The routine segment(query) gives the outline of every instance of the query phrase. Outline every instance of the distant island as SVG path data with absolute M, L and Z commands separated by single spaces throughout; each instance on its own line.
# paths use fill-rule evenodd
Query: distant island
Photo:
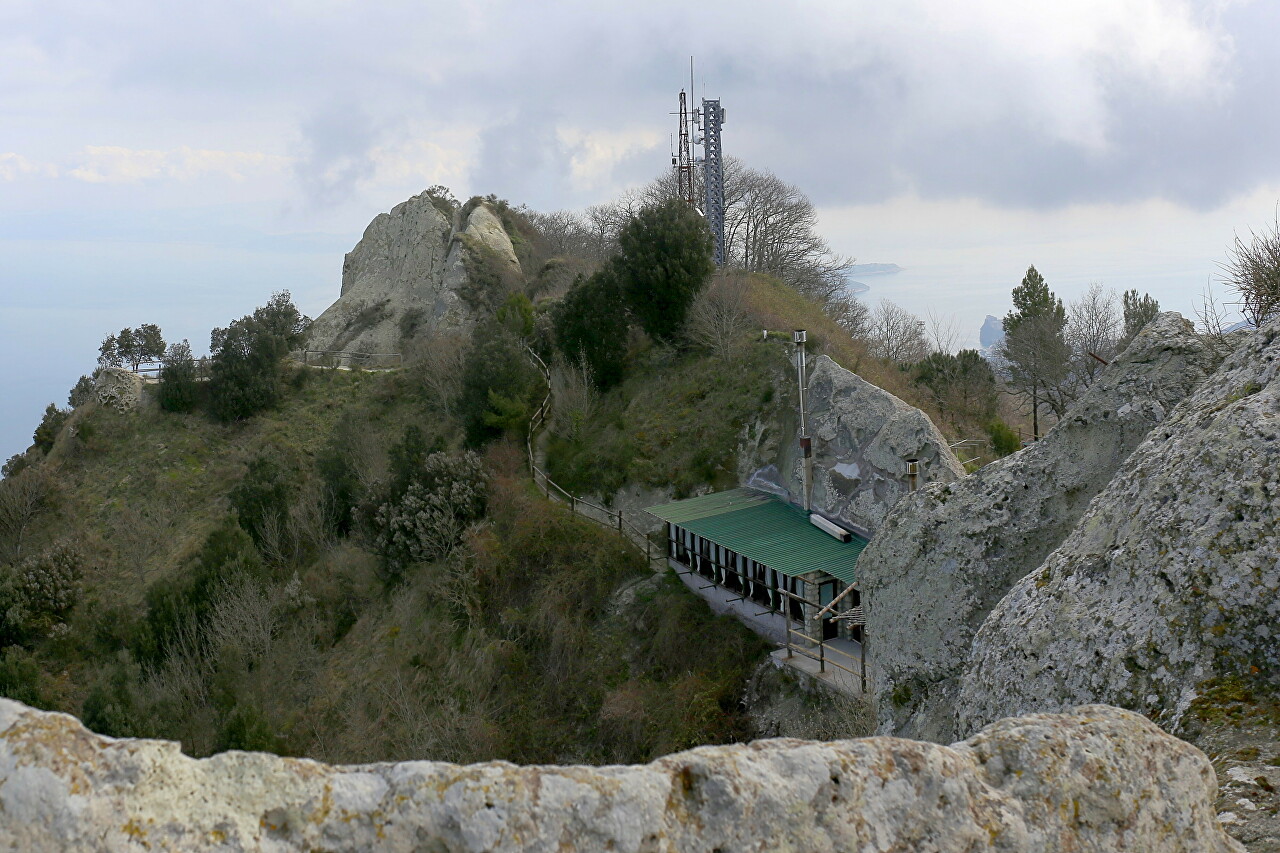
M 848 271 L 850 276 L 864 276 L 890 274 L 900 272 L 903 268 L 894 263 L 869 263 L 867 264 L 855 264 Z

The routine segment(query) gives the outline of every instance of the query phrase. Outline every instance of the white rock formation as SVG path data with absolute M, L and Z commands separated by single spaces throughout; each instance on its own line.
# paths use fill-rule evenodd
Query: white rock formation
M 142 398 L 143 380 L 140 375 L 126 369 L 110 367 L 104 367 L 96 371 L 94 379 L 94 389 L 97 400 L 102 406 L 109 406 L 123 413 L 133 411 L 141 404 Z
M 231 752 L 198 761 L 182 755 L 174 742 L 108 739 L 88 732 L 73 717 L 37 711 L 0 699 L 0 847 L 24 850 L 214 850 L 663 851 L 995 851 L 1130 850 L 1201 853 L 1244 850 L 1224 834 L 1212 809 L 1217 784 L 1206 756 L 1136 715 L 1099 705 L 1068 713 L 1005 720 L 952 747 L 887 738 L 821 743 L 787 740 L 695 749 L 636 767 L 519 767 L 502 762 L 465 766 L 428 762 L 339 767 L 261 754 Z
M 954 705 L 958 676 L 974 636 L 984 619 L 1011 587 L 1033 570 L 1073 529 L 1093 497 L 1103 489 L 1147 433 L 1204 380 L 1213 360 L 1186 320 L 1171 312 L 1158 316 L 1106 370 L 1053 430 L 1037 443 L 986 466 L 957 483 L 931 487 L 900 503 L 859 559 L 858 572 L 869 625 L 869 650 L 882 732 L 946 742 L 954 738 Z
M 464 222 L 445 205 L 423 192 L 373 219 L 358 244 L 345 256 L 340 298 L 316 319 L 309 333 L 309 349 L 377 353 L 400 353 L 406 332 L 431 328 L 467 328 L 477 320 L 478 304 L 489 294 L 469 293 L 468 256 L 487 255 L 502 274 L 519 275 L 520 268 L 510 241 L 498 219 L 483 203 L 473 209 Z
M 938 429 L 923 412 L 840 366 L 824 355 L 813 360 L 808 385 L 809 432 L 813 438 L 813 472 L 812 506 L 834 517 L 839 517 L 871 532 L 877 529 L 894 503 L 908 492 L 906 459 L 920 460 L 920 484 L 952 482 L 964 476 L 964 470 Z M 746 482 L 757 487 L 781 486 L 798 502 L 802 487 L 801 463 L 794 435 L 780 442 L 781 456 L 778 466 L 755 472 Z M 786 472 L 783 482 L 779 483 L 778 470 Z
M 1065 541 L 1033 572 L 1016 585 L 987 618 L 969 651 L 958 708 L 960 730 L 969 730 L 1017 709 L 1055 709 L 1086 701 L 1104 701 L 1137 709 L 1175 725 L 1203 681 L 1228 675 L 1273 687 L 1280 679 L 1280 321 L 1279 317 L 1255 333 L 1142 443 Z

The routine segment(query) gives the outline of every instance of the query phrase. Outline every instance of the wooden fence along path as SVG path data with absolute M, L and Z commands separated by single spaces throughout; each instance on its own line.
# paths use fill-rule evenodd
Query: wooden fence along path
M 622 509 L 612 510 L 572 494 L 551 479 L 543 468 L 539 466 L 535 450 L 538 432 L 544 427 L 552 404 L 552 388 L 549 368 L 540 356 L 526 344 L 525 348 L 544 380 L 547 390 L 542 402 L 530 420 L 526 436 L 526 447 L 529 467 L 535 484 L 546 497 L 567 504 L 573 513 L 608 528 L 615 530 L 626 538 L 645 555 L 647 565 L 652 569 L 659 570 L 665 566 L 665 550 L 658 550 L 646 533 L 625 519 Z
M 403 363 L 402 353 L 370 353 L 354 351 L 325 351 L 308 349 L 301 351 L 301 361 L 304 366 L 344 369 L 359 368 L 369 370 L 385 370 L 399 368 Z M 293 354 L 294 358 L 298 358 L 298 354 Z

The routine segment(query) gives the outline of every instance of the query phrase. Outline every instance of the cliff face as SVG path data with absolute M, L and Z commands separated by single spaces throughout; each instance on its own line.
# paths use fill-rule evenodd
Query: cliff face
M 466 329 L 473 325 L 487 294 L 470 291 L 493 286 L 491 282 L 473 281 L 468 269 L 477 263 L 495 265 L 500 273 L 519 275 L 520 268 L 510 240 L 496 216 L 481 203 L 464 218 L 424 192 L 373 218 L 359 243 L 345 256 L 340 298 L 316 319 L 308 335 L 310 349 L 389 353 L 401 353 L 404 339 L 418 329 L 445 328 Z
M 984 467 L 954 484 L 931 486 L 897 504 L 857 564 L 871 633 L 869 647 L 882 731 L 945 742 L 956 736 L 953 720 L 957 679 L 978 627 L 1011 587 L 1037 568 L 1048 553 L 1069 535 L 1096 494 L 1103 490 L 1132 451 L 1173 408 L 1204 380 L 1213 359 L 1185 319 L 1171 313 L 1161 315 L 1102 374 L 1059 424 L 1039 442 Z
M 1054 709 L 1086 700 L 1117 703 L 1176 725 L 1205 681 L 1231 677 L 1258 688 L 1280 684 L 1280 330 L 1279 317 L 1252 335 L 1200 388 L 1149 435 L 1063 543 L 1039 567 L 1016 584 L 987 618 L 967 655 L 958 710 L 959 730 L 971 730 L 1014 709 Z
M 814 359 L 808 381 L 809 431 L 813 438 L 813 506 L 834 517 L 839 517 L 871 532 L 880 527 L 891 507 L 908 492 L 906 459 L 914 458 L 920 461 L 920 483 L 951 483 L 966 474 L 940 432 L 924 413 L 840 366 L 824 355 Z M 747 478 L 746 484 L 790 493 L 798 503 L 802 487 L 802 472 L 793 425 L 790 434 L 777 443 L 778 465 L 757 471 Z
M 339 767 L 263 754 L 230 752 L 199 760 L 183 756 L 174 742 L 111 739 L 91 734 L 70 716 L 40 712 L 0 698 L 0 846 L 26 850 L 104 849 L 265 850 L 324 849 L 413 849 L 467 851 L 614 850 L 618 851 L 779 850 L 981 851 L 1150 850 L 1208 853 L 1243 850 L 1222 832 L 1212 809 L 1217 784 L 1206 756 L 1136 715 L 1104 706 L 1002 721 L 951 747 L 886 738 L 820 743 L 784 740 L 697 749 L 668 756 L 644 766 L 581 767 L 517 766 L 502 762 L 463 766 L 428 761 Z

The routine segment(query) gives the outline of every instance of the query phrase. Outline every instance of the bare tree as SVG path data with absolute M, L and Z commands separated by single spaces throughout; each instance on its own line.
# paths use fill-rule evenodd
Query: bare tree
M 746 277 L 740 274 L 717 275 L 698 296 L 691 307 L 686 322 L 685 333 L 692 342 L 714 352 L 721 357 L 728 357 L 742 345 L 744 336 L 751 327 L 749 306 L 747 296 L 749 284 Z
M 24 537 L 30 525 L 40 516 L 51 508 L 55 491 L 55 480 L 43 464 L 26 466 L 16 474 L 0 480 L 0 553 L 15 561 L 21 555 Z
M 932 352 L 951 354 L 957 349 L 961 334 L 959 323 L 955 315 L 940 315 L 929 309 L 926 313 L 926 332 Z
M 1227 329 L 1230 324 L 1226 310 L 1218 301 L 1211 282 L 1207 281 L 1201 296 L 1201 304 L 1196 311 L 1198 320 L 1197 329 L 1198 338 L 1217 354 L 1219 359 L 1224 358 L 1232 349 L 1227 338 Z
M 749 168 L 738 159 L 729 157 L 724 162 L 726 247 L 730 265 L 749 271 L 772 274 L 809 296 L 823 303 L 840 296 L 846 288 L 845 275 L 854 260 L 834 253 L 817 231 L 817 213 L 811 201 L 798 187 L 788 184 L 770 172 Z M 643 193 L 649 201 L 679 197 L 675 174 L 671 170 L 650 183 Z M 702 198 L 701 174 L 696 176 L 695 198 Z
M 1250 240 L 1246 243 L 1236 234 L 1233 247 L 1229 252 L 1229 261 L 1223 266 L 1224 282 L 1240 296 L 1240 311 L 1246 321 L 1258 328 L 1271 317 L 1280 314 L 1280 210 L 1272 224 L 1260 233 L 1250 230 Z
M 872 316 L 869 341 L 872 353 L 876 357 L 900 363 L 913 363 L 926 357 L 929 353 L 929 342 L 926 334 L 924 321 L 892 302 L 883 299 L 877 306 Z
M 1088 388 L 1104 366 L 1099 359 L 1109 362 L 1114 357 L 1117 344 L 1122 332 L 1122 322 L 1117 307 L 1116 293 L 1112 290 L 1106 289 L 1098 282 L 1093 282 L 1081 297 L 1067 306 L 1068 316 L 1065 332 L 1067 342 L 1073 350 L 1073 377 L 1083 387 Z
M 594 381 L 590 366 L 584 358 L 570 361 L 557 354 L 552 366 L 552 415 L 554 432 L 572 441 L 578 440 L 583 427 L 594 416 L 599 400 L 599 392 Z
M 412 376 L 426 387 L 429 396 L 442 412 L 450 412 L 461 391 L 464 364 L 469 343 L 469 336 L 456 330 L 435 330 L 413 341 L 406 355 L 412 369 Z
M 823 307 L 824 312 L 855 340 L 866 341 L 870 338 L 872 323 L 871 309 L 866 304 L 847 290 L 832 297 Z

